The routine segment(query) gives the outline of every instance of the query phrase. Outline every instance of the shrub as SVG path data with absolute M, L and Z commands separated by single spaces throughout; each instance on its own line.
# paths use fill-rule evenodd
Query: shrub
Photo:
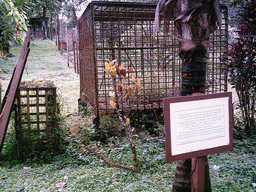
M 107 115 L 108 116 L 101 117 L 100 120 L 99 131 L 97 135 L 99 140 L 104 143 L 108 141 L 106 140 L 112 137 L 119 137 L 123 135 L 124 133 L 124 129 L 123 125 L 121 125 L 117 116 L 118 115 L 111 115 L 113 116 Z
M 57 114 L 53 117 L 51 122 L 50 120 L 50 125 L 55 133 L 51 133 L 47 138 L 45 134 L 31 134 L 29 139 L 25 134 L 22 140 L 23 144 L 21 144 L 17 136 L 16 129 L 17 124 L 15 122 L 15 118 L 14 114 L 12 114 L 5 139 L 5 140 L 1 154 L 1 159 L 12 161 L 14 160 L 23 161 L 31 160 L 39 162 L 48 162 L 52 160 L 54 156 L 64 152 L 68 143 L 65 139 L 67 133 L 67 129 L 64 123 L 64 119 L 61 115 Z
M 255 129 L 256 123 L 255 119 L 256 113 L 255 114 L 256 104 L 256 50 L 256 43 L 255 39 L 256 31 L 256 17 L 255 19 L 256 11 L 256 3 L 252 0 L 251 3 L 247 2 L 246 7 L 244 7 L 244 14 L 241 15 L 243 23 L 239 28 L 238 34 L 239 36 L 236 43 L 232 44 L 232 47 L 229 53 L 231 58 L 229 65 L 229 74 L 230 82 L 236 90 L 237 94 L 238 94 L 241 111 L 243 120 L 245 125 L 244 130 L 250 135 L 255 133 Z

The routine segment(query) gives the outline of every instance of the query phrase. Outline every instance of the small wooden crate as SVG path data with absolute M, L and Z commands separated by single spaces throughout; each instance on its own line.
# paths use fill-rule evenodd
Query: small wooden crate
M 26 82 L 21 84 L 18 90 L 17 95 L 17 107 L 18 111 L 17 116 L 17 126 L 16 130 L 17 134 L 17 138 L 22 146 L 34 145 L 35 148 L 40 149 L 46 149 L 45 144 L 50 137 L 54 138 L 56 121 L 57 110 L 56 93 L 56 88 L 52 82 Z M 57 146 L 57 140 L 55 143 Z M 55 145 L 51 147 L 56 147 Z

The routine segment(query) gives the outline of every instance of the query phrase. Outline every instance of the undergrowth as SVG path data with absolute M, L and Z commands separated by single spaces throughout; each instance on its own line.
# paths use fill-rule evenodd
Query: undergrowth
M 92 191 L 171 191 L 176 167 L 176 163 L 165 163 L 165 150 L 163 126 L 161 122 L 161 112 L 156 112 L 159 116 L 157 119 L 154 112 L 147 115 L 136 113 L 131 115 L 131 123 L 136 129 L 135 140 L 138 163 L 141 174 L 126 171 L 112 167 L 99 157 L 90 153 L 73 142 L 67 130 L 61 129 L 60 135 L 68 142 L 68 145 L 64 145 L 60 153 L 54 153 L 54 151 L 34 152 L 34 157 L 28 156 L 22 160 L 18 158 L 20 154 L 16 148 L 17 144 L 14 132 L 13 121 L 10 122 L 12 127 L 8 129 L 0 162 L 0 191 Z M 249 138 L 245 135 L 240 134 L 241 130 L 240 128 L 235 132 L 234 151 L 209 155 L 209 159 L 211 183 L 213 192 L 219 192 L 223 191 L 232 192 L 251 192 L 256 191 L 256 161 L 255 157 L 256 149 L 256 137 Z M 102 154 L 112 162 L 121 165 L 129 167 L 133 167 L 132 156 L 127 139 L 123 138 L 123 130 L 115 120 L 110 120 L 110 117 L 102 117 L 101 128 L 104 136 L 108 138 L 105 144 L 98 141 L 94 141 L 96 132 L 90 108 L 86 108 L 82 114 L 71 114 L 62 119 L 61 128 L 67 126 L 71 134 L 83 139 L 87 143 L 89 147 Z M 73 89 L 80 83 L 75 82 L 71 85 L 68 77 L 65 81 L 61 80 L 56 85 L 61 85 L 62 93 L 67 94 L 66 99 L 71 96 L 65 90 L 66 85 Z M 36 72 L 41 63 L 38 49 L 34 54 L 34 59 L 38 58 L 37 62 L 31 74 Z M 51 66 L 59 68 L 62 78 L 68 74 L 67 69 L 62 70 L 59 59 L 56 66 L 51 62 Z M 49 41 L 32 42 L 31 48 L 42 46 Z M 55 52 L 57 57 L 59 56 L 54 47 L 51 57 L 53 62 L 58 60 L 54 58 Z M 237 116 L 236 123 L 237 127 L 241 127 L 241 122 L 239 116 Z M 67 105 L 73 109 L 74 102 L 70 101 Z M 4 73 L 12 70 L 7 67 Z M 61 182 L 65 188 L 58 187 Z M 47 59 L 43 56 L 42 61 Z M 43 49 L 43 53 L 48 50 Z M 6 78 L 6 73 L 2 78 Z M 41 71 L 47 71 L 45 68 Z M 50 77 L 44 74 L 40 75 Z M 64 106 L 60 109 L 63 110 Z
M 4 191 L 54 191 L 61 190 L 55 186 L 58 182 L 66 183 L 66 187 L 62 191 L 148 191 L 149 189 L 153 191 L 171 191 L 176 166 L 176 162 L 165 164 L 165 158 L 164 143 L 160 140 L 136 140 L 138 161 L 141 172 L 140 174 L 129 172 L 116 168 L 110 166 L 101 158 L 82 149 L 75 145 L 70 144 L 65 153 L 55 156 L 50 163 L 42 163 L 39 161 L 27 161 L 22 163 L 14 160 L 0 162 L 0 188 Z M 256 167 L 255 152 L 256 154 L 256 143 L 254 138 L 248 139 L 241 141 L 235 141 L 235 147 L 234 151 L 210 155 L 209 158 L 211 181 L 213 192 L 224 191 L 240 191 L 255 191 Z M 111 161 L 118 164 L 128 166 L 132 166 L 131 152 L 129 148 L 129 144 L 127 140 L 116 139 L 116 141 L 104 145 L 99 142 L 90 142 L 89 146 L 106 157 Z

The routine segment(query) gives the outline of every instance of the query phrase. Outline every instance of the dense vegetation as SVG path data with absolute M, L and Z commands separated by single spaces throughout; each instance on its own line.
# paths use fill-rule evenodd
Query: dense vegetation
M 241 110 L 241 115 L 243 120 L 244 128 L 245 132 L 250 135 L 255 135 L 256 131 L 256 4 L 254 0 L 250 1 L 252 2 L 248 2 L 244 8 L 243 13 L 241 16 L 241 25 L 238 29 L 238 37 L 235 43 L 232 44 L 232 47 L 229 53 L 231 58 L 229 65 L 229 80 L 236 90 L 239 98 L 239 107 Z
M 57 153 L 52 150 L 41 152 L 33 151 L 33 157 L 27 155 L 28 159 L 20 160 L 15 148 L 15 132 L 13 126 L 8 129 L 4 150 L 1 154 L 0 169 L 0 189 L 3 191 L 55 191 L 59 190 L 68 191 L 148 191 L 149 189 L 153 191 L 171 191 L 175 171 L 176 163 L 165 163 L 165 158 L 163 132 L 163 127 L 154 128 L 154 135 L 144 131 L 138 132 L 138 136 L 135 142 L 139 169 L 142 170 L 140 174 L 122 170 L 108 165 L 104 160 L 97 156 L 88 152 L 73 141 L 76 137 L 74 135 L 87 142 L 89 147 L 102 154 L 114 163 L 133 168 L 132 155 L 128 140 L 118 135 L 114 136 L 110 129 L 114 129 L 115 135 L 121 126 L 114 120 L 110 122 L 109 117 L 104 118 L 100 125 L 106 129 L 104 131 L 109 138 L 106 144 L 94 141 L 92 142 L 95 131 L 92 120 L 93 116 L 89 108 L 83 109 L 84 113 L 80 115 L 77 114 L 77 99 L 79 95 L 79 80 L 78 75 L 74 74 L 72 70 L 65 66 L 60 54 L 54 44 L 48 40 L 31 41 L 31 51 L 23 78 L 23 80 L 40 79 L 46 79 L 54 81 L 58 89 L 62 119 L 62 129 L 65 140 L 68 141 L 68 145 L 63 145 L 62 151 Z M 213 191 L 254 191 L 256 188 L 256 162 L 255 158 L 256 148 L 256 141 L 255 137 L 249 138 L 245 135 L 240 134 L 234 142 L 234 151 L 211 155 L 209 157 L 211 183 Z M 4 68 L 4 73 L 0 76 L 4 91 L 9 81 L 13 67 L 17 62 L 21 46 L 15 46 L 10 51 L 15 55 L 8 60 L 0 63 L 1 68 Z M 139 118 L 141 125 L 148 117 L 134 115 L 134 118 Z
M 49 139 L 49 150 L 39 151 L 32 148 L 29 152 L 19 148 L 15 133 L 14 119 L 12 117 L 0 158 L 0 191 L 89 191 L 171 191 L 175 172 L 176 163 L 165 164 L 164 138 L 163 125 L 161 117 L 154 121 L 154 126 L 147 127 L 147 123 L 150 122 L 154 113 L 146 115 L 132 114 L 131 119 L 131 126 L 135 120 L 142 126 L 137 130 L 135 139 L 138 167 L 140 174 L 122 170 L 112 167 L 99 157 L 87 151 L 77 143 L 81 140 L 97 152 L 102 154 L 112 162 L 121 165 L 133 168 L 132 155 L 128 140 L 124 137 L 124 129 L 117 119 L 107 116 L 101 119 L 99 126 L 101 131 L 99 136 L 93 121 L 94 117 L 89 107 L 84 107 L 78 112 L 77 100 L 79 96 L 79 76 L 64 64 L 65 62 L 54 44 L 48 40 L 38 40 L 30 42 L 31 51 L 23 78 L 23 80 L 39 80 L 44 79 L 51 80 L 57 85 L 61 113 L 57 121 L 59 138 L 62 142 L 58 149 L 50 148 L 51 143 Z M 240 102 L 235 114 L 234 129 L 234 151 L 210 155 L 209 159 L 211 183 L 213 191 L 256 191 L 256 162 L 255 158 L 256 148 L 255 125 L 255 92 L 256 88 L 255 71 L 255 1 L 251 0 L 246 6 L 242 16 L 243 20 L 238 33 L 238 38 L 231 48 L 230 81 L 237 91 Z M 22 36 L 12 33 L 16 30 L 22 31 L 26 30 L 26 14 L 31 13 L 35 10 L 43 16 L 49 10 L 56 14 L 60 11 L 59 7 L 62 1 L 34 1 L 22 0 L 18 1 L 4 0 L 0 2 L 0 49 L 2 54 L 10 52 L 14 55 L 7 60 L 0 60 L 2 92 L 4 93 L 11 76 L 14 66 L 17 62 L 22 45 L 14 46 L 9 50 L 10 46 L 18 43 Z M 76 4 L 66 4 L 66 10 L 70 10 L 70 18 L 75 10 L 75 5 L 79 5 L 80 1 L 71 1 Z M 30 9 L 28 5 L 36 6 L 36 9 Z M 98 141 L 104 139 L 104 143 Z
M 76 20 L 76 11 L 79 10 L 80 5 L 88 1 L 76 0 L 1 0 L 0 3 L 0 58 L 4 57 L 5 58 L 9 57 L 9 50 L 11 46 L 16 45 L 22 43 L 24 36 L 28 26 L 29 26 L 29 22 L 31 17 L 37 17 L 42 19 L 43 23 L 43 29 L 45 33 L 48 18 L 54 19 L 61 14 L 65 15 L 68 18 L 74 21 Z

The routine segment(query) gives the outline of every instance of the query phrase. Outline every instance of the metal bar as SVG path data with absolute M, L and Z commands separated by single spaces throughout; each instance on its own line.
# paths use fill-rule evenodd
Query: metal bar
M 21 112 L 22 112 L 20 104 L 21 103 L 20 98 L 20 91 L 17 92 L 17 98 L 16 96 L 17 100 L 17 104 L 18 112 L 17 117 L 18 115 L 17 119 L 16 130 L 16 140 L 20 142 L 19 143 L 22 147 L 22 141 L 21 143 L 22 139 L 23 135 L 22 137 L 22 132 L 21 117 Z
M 26 100 L 27 114 L 27 119 L 26 119 L 28 123 L 28 127 L 29 133 L 31 131 L 30 118 L 30 109 L 29 94 L 29 90 L 26 90 Z M 29 140 L 30 138 L 30 133 L 29 135 Z
M 95 21 L 95 16 L 94 18 L 95 11 L 94 6 L 92 6 L 91 17 L 91 24 L 90 28 L 91 27 L 93 42 L 93 52 L 94 68 L 94 72 L 95 78 L 94 76 L 95 80 L 94 78 L 95 84 L 94 83 L 95 91 L 95 102 L 94 104 L 96 108 L 96 115 L 99 120 L 99 107 L 98 103 L 99 99 L 98 96 L 99 98 L 99 94 L 98 79 L 98 73 L 97 64 L 96 47 L 96 43 L 95 43 L 96 41 L 95 26 L 94 27 Z M 97 127 L 99 126 L 97 125 L 96 125 Z

